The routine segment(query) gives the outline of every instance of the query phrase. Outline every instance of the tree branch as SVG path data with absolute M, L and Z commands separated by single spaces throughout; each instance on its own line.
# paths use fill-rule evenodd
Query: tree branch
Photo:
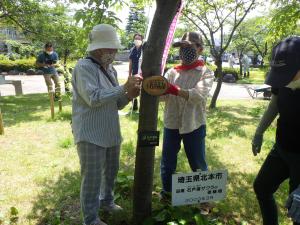
M 245 18 L 246 16 L 250 11 L 255 2 L 255 0 L 251 0 L 251 4 L 249 6 L 245 11 L 244 15 L 238 20 L 237 19 L 237 9 L 240 7 L 236 7 L 235 14 L 235 20 L 234 25 L 228 40 L 224 48 L 224 49 L 228 49 L 226 48 L 228 47 L 230 43 L 234 33 L 237 28 Z
M 210 47 L 211 45 L 211 43 L 209 39 L 204 31 L 193 19 L 188 16 L 186 12 L 183 11 L 182 14 L 194 24 L 204 37 L 206 41 L 209 45 Z

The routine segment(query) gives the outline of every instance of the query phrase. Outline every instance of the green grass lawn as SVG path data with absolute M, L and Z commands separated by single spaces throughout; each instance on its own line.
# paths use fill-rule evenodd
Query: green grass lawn
M 265 76 L 266 72 L 264 69 L 255 68 L 251 68 L 249 78 L 244 78 L 237 81 L 237 83 L 242 84 L 264 84 L 265 80 Z
M 78 157 L 73 141 L 70 127 L 71 109 L 71 100 L 64 96 L 63 113 L 57 114 L 54 120 L 50 119 L 49 101 L 46 94 L 38 94 L 16 97 L 1 97 L 0 104 L 3 115 L 6 134 L 0 137 L 0 224 L 9 224 L 9 221 L 16 221 L 15 224 L 27 225 L 28 224 L 50 225 L 60 224 L 79 225 L 81 220 L 79 201 L 80 178 Z M 209 216 L 210 224 L 261 224 L 258 206 L 252 188 L 252 183 L 262 163 L 273 143 L 275 129 L 274 124 L 266 133 L 262 153 L 257 157 L 253 156 L 250 148 L 252 135 L 267 102 L 262 100 L 241 100 L 237 101 L 218 101 L 218 109 L 208 112 L 207 157 L 210 169 L 228 169 L 229 174 L 228 193 L 226 199 L 217 203 L 213 213 Z M 116 194 L 117 202 L 124 207 L 125 211 L 116 216 L 103 215 L 105 221 L 112 225 L 123 225 L 130 224 L 132 197 L 132 189 L 138 116 L 134 114 L 121 117 L 121 123 L 124 140 L 122 146 L 120 170 L 116 187 Z M 276 195 L 279 204 L 280 214 L 280 224 L 290 224 L 285 215 L 284 204 L 288 188 L 285 182 Z M 161 188 L 159 173 L 159 165 L 161 154 L 161 145 L 156 149 L 154 187 L 154 191 L 159 192 Z M 178 172 L 188 172 L 189 168 L 185 154 L 182 150 L 179 155 Z M 159 203 L 157 195 L 153 195 L 153 208 L 159 210 L 163 206 Z M 162 105 L 160 105 L 159 122 L 159 129 L 162 130 Z M 129 106 L 122 111 L 128 113 Z M 176 209 L 185 211 L 184 206 Z

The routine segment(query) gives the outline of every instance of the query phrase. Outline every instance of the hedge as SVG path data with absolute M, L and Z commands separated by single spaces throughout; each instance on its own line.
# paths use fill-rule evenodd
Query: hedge
M 35 66 L 36 59 L 34 58 L 31 58 L 27 59 L 22 59 L 11 61 L 13 60 L 0 60 L 0 71 L 3 72 L 8 72 L 13 70 L 17 70 L 20 72 L 25 72 L 30 69 L 36 69 L 36 64 Z
M 223 67 L 222 70 L 223 76 L 227 74 L 232 74 L 236 79 L 237 81 L 239 78 L 239 70 L 240 69 L 236 68 Z

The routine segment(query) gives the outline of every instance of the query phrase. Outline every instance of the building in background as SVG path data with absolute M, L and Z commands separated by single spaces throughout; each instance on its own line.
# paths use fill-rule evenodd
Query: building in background
M 27 40 L 26 39 L 24 35 L 15 28 L 13 27 L 0 26 L 0 54 L 8 54 L 12 53 L 12 49 L 9 43 L 6 42 L 9 40 L 11 40 L 20 42 L 22 44 L 29 44 L 31 43 Z

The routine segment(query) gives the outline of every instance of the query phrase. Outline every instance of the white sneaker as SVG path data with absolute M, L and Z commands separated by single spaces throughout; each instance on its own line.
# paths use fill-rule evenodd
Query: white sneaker
M 120 206 L 114 203 L 113 204 L 106 206 L 102 206 L 101 209 L 103 209 L 105 211 L 113 213 L 115 212 L 119 212 L 123 210 L 124 209 Z

